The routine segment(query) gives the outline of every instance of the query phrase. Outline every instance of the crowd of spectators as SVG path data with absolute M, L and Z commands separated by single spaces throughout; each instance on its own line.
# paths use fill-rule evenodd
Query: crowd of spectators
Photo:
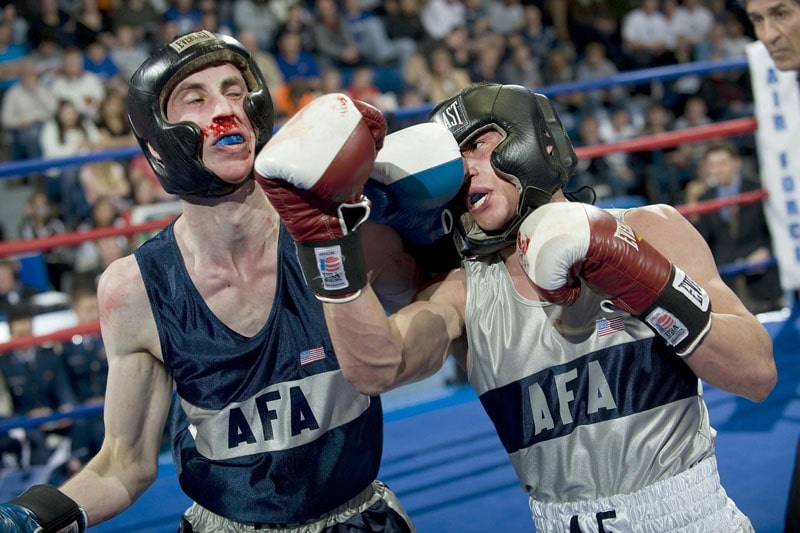
M 484 80 L 525 85 L 532 90 L 565 82 L 604 78 L 622 71 L 695 61 L 742 57 L 748 36 L 741 9 L 734 0 L 462 0 L 140 0 L 40 0 L 36 2 L 7 1 L 0 22 L 0 96 L 4 100 L 0 117 L 9 159 L 67 156 L 130 143 L 123 112 L 127 79 L 152 48 L 181 33 L 202 28 L 236 35 L 253 51 L 273 93 L 279 124 L 317 94 L 337 89 L 357 95 L 388 112 L 445 99 L 466 84 Z M 642 134 L 648 109 L 655 103 L 665 106 L 668 129 L 683 127 L 686 104 L 695 97 L 705 100 L 706 120 L 720 120 L 752 111 L 746 71 L 725 71 L 706 76 L 686 76 L 670 82 L 655 82 L 560 94 L 555 98 L 572 136 L 578 140 L 581 120 L 594 114 L 600 122 L 601 142 Z M 613 185 L 596 180 L 601 194 L 641 194 L 651 201 L 678 202 L 697 161 L 686 154 L 667 157 L 663 164 L 676 165 L 666 182 L 614 155 L 605 174 Z M 86 191 L 92 180 L 73 167 L 47 171 L 43 184 L 69 230 L 88 219 L 93 196 L 106 190 Z M 135 184 L 128 178 L 127 203 L 135 203 Z M 94 171 L 118 173 L 119 168 Z
M 253 52 L 273 96 L 278 126 L 317 94 L 342 90 L 385 111 L 393 128 L 425 119 L 425 106 L 450 96 L 475 81 L 521 84 L 532 90 L 567 82 L 602 79 L 624 71 L 692 62 L 744 57 L 746 44 L 753 39 L 736 0 L 39 0 L 31 2 L 5 0 L 0 20 L 0 160 L 64 157 L 135 145 L 125 113 L 127 79 L 153 49 L 177 35 L 202 28 L 235 35 Z M 752 114 L 752 97 L 746 69 L 558 94 L 553 99 L 576 147 L 613 142 Z M 4 240 L 31 239 L 141 220 L 141 208 L 173 203 L 175 199 L 163 190 L 142 156 L 53 168 L 15 179 L 33 190 L 18 227 L 1 227 Z M 688 186 L 695 180 L 706 146 L 700 143 L 670 149 L 610 154 L 580 161 L 573 187 L 592 186 L 599 199 L 636 195 L 648 202 L 685 203 Z M 86 279 L 94 280 L 110 261 L 130 252 L 136 241 L 114 237 L 46 251 L 44 255 L 48 288 L 68 294 L 83 291 Z M 51 410 L 100 398 L 103 384 L 96 375 L 90 386 L 72 382 L 73 393 L 51 396 L 46 407 Z M 66 373 L 70 358 L 77 366 L 104 368 L 75 355 L 73 346 L 55 348 Z M 28 297 L 19 286 L 3 297 L 20 300 L 0 311 L 24 315 Z M 0 354 L 5 381 L 22 379 L 7 368 L 15 358 L 29 362 L 34 355 Z M 755 155 L 751 139 L 736 140 L 745 168 Z M 0 412 L 0 417 L 32 412 L 11 394 L 11 412 Z M 74 459 L 83 460 L 95 441 L 82 442 Z M 409 119 L 397 110 L 421 107 L 419 117 Z M 0 262 L 0 286 L 5 265 L 13 261 Z M 67 428 L 59 427 L 60 436 L 69 435 Z

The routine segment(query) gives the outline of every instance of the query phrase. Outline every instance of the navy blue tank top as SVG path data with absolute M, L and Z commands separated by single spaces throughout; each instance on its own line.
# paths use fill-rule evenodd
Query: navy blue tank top
M 308 521 L 325 514 L 361 492 L 376 478 L 381 459 L 383 422 L 380 398 L 361 395 L 342 376 L 325 323 L 321 304 L 307 288 L 296 258 L 293 241 L 282 225 L 279 239 L 276 293 L 271 313 L 262 330 L 248 338 L 230 329 L 210 311 L 187 273 L 174 238 L 173 223 L 135 250 L 158 330 L 164 363 L 175 383 L 177 395 L 171 408 L 170 423 L 173 455 L 181 487 L 190 498 L 213 512 L 237 522 L 283 524 Z

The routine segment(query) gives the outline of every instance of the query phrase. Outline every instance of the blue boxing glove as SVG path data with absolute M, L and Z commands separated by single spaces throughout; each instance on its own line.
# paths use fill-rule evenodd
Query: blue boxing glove
M 364 193 L 371 202 L 370 220 L 395 228 L 404 239 L 418 246 L 431 245 L 452 230 L 453 220 L 449 205 L 463 184 L 464 172 L 459 146 L 448 129 L 438 123 L 421 123 L 403 129 L 386 136 L 383 147 L 378 154 L 371 174 L 364 187 Z
M 8 503 L 0 504 L 0 531 L 5 532 L 38 533 L 81 533 L 87 529 L 87 519 L 85 513 L 75 502 L 53 486 L 47 485 L 35 485 L 27 490 L 15 499 Z

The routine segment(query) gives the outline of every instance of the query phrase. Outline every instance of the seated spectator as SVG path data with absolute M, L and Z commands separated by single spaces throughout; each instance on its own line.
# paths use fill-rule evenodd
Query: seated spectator
M 476 82 L 500 82 L 501 75 L 500 68 L 505 52 L 504 48 L 501 44 L 491 43 L 486 43 L 478 52 L 468 71 L 471 81 Z M 514 83 L 520 84 L 522 80 L 518 80 Z
M 675 205 L 682 203 L 683 199 L 683 185 L 671 163 L 671 158 L 675 148 L 663 148 L 630 152 L 630 163 L 633 170 L 643 183 L 643 192 L 649 203 L 664 203 Z M 634 136 L 638 137 L 663 134 L 670 130 L 672 115 L 660 102 L 652 101 L 646 111 L 644 119 L 644 124 Z
M 737 16 L 730 14 L 725 18 L 723 22 L 725 29 L 725 37 L 723 41 L 723 57 L 736 58 L 742 58 L 746 57 L 746 48 L 753 41 L 752 37 L 747 35 L 745 27 L 743 23 Z
M 25 14 L 20 12 L 15 2 L 8 2 L 4 4 L 0 18 L 3 22 L 8 23 L 11 28 L 12 35 L 11 42 L 28 49 L 28 34 L 30 23 L 27 19 Z
M 615 175 L 609 164 L 603 156 L 578 158 L 575 174 L 569 181 L 570 189 L 577 190 L 583 187 L 591 187 L 594 191 L 597 199 L 601 200 L 626 194 L 627 188 L 619 177 Z M 600 121 L 595 113 L 584 113 L 578 124 L 575 146 L 596 146 L 602 144 L 600 136 Z
M 718 265 L 761 263 L 772 260 L 772 245 L 769 231 L 761 202 L 728 206 L 709 213 L 698 215 L 694 223 L 700 233 L 708 243 Z M 702 158 L 705 169 L 712 184 L 709 189 L 699 196 L 699 201 L 730 197 L 742 193 L 758 190 L 762 188 L 759 181 L 743 174 L 741 158 L 735 146 L 727 141 L 716 141 L 709 144 Z M 780 309 L 783 305 L 783 295 L 777 266 L 763 266 L 750 270 L 736 276 L 724 276 L 724 280 L 739 296 L 751 312 L 758 313 Z
M 697 166 L 703 155 L 708 145 L 708 141 L 697 141 L 682 144 L 669 154 L 669 162 L 675 169 L 677 178 L 682 185 L 695 177 L 697 170 Z M 672 129 L 677 130 L 710 124 L 712 120 L 708 115 L 708 107 L 704 98 L 697 95 L 687 97 L 681 114 L 672 122 Z
M 505 84 L 517 84 L 522 85 L 532 90 L 536 89 L 543 85 L 543 77 L 537 61 L 536 61 L 528 44 L 521 40 L 510 47 L 510 53 L 508 57 L 502 61 L 499 70 L 499 82 Z
M 299 34 L 291 30 L 287 30 L 277 36 L 275 58 L 279 69 L 286 83 L 299 79 L 303 80 L 313 89 L 318 87 L 321 70 L 319 64 L 313 54 L 304 50 L 301 45 L 301 38 Z
M 362 65 L 355 68 L 352 72 L 350 82 L 345 89 L 345 93 L 354 99 L 360 100 L 379 108 L 382 106 L 382 92 L 374 82 L 374 72 L 371 66 L 366 65 Z
M 287 6 L 285 18 L 278 26 L 278 34 L 287 31 L 292 31 L 300 35 L 302 49 L 312 53 L 316 53 L 316 40 L 313 30 L 312 16 L 306 8 L 305 3 L 296 1 Z
M 343 67 L 352 66 L 361 62 L 361 57 L 354 37 L 349 30 L 345 20 L 339 11 L 336 0 L 315 0 L 315 14 L 312 24 L 312 31 L 314 36 L 315 48 L 314 52 L 321 65 Z
M 33 49 L 38 48 L 42 40 L 51 40 L 61 48 L 66 48 L 75 45 L 75 25 L 69 13 L 60 6 L 59 0 L 40 0 L 34 4 L 34 13 L 28 18 L 30 25 L 28 32 L 28 44 Z
M 131 159 L 129 169 L 133 193 L 133 204 L 129 210 L 119 215 L 127 224 L 135 225 L 152 220 L 163 220 L 173 215 L 180 213 L 181 208 L 176 196 L 166 192 L 146 159 L 142 154 Z M 137 247 L 150 237 L 157 233 L 157 229 L 150 232 L 139 232 L 128 240 L 132 249 Z
M 535 4 L 528 4 L 524 6 L 524 24 L 521 30 L 516 34 L 520 39 L 526 43 L 531 51 L 537 67 L 541 69 L 544 67 L 549 51 L 554 48 L 559 44 L 558 34 L 555 28 L 551 25 L 543 25 L 542 10 L 540 6 Z
M 123 26 L 127 26 L 134 31 L 134 42 L 143 42 L 145 39 L 154 37 L 159 31 L 159 27 L 161 23 L 161 15 L 156 9 L 151 0 L 127 0 L 123 2 L 116 3 L 111 13 L 112 31 L 118 36 L 119 29 Z
M 383 22 L 376 14 L 362 8 L 360 0 L 342 0 L 343 15 L 346 26 L 353 38 L 361 58 L 371 65 L 391 65 L 402 67 L 406 59 L 416 51 L 416 44 L 411 38 L 399 38 L 393 39 L 389 37 Z
M 62 358 L 71 384 L 75 393 L 77 402 L 84 406 L 100 405 L 103 403 L 108 374 L 108 365 L 105 350 L 100 333 L 74 336 L 62 345 Z M 69 475 L 75 472 L 98 452 L 103 439 L 104 431 L 102 412 L 92 415 L 75 419 L 72 434 L 72 457 L 67 466 Z M 97 298 L 93 279 L 75 282 L 70 294 L 70 303 L 79 325 L 95 323 L 99 318 Z
M 621 21 L 621 34 L 623 41 L 622 49 L 626 62 L 622 70 L 632 70 L 648 68 L 666 64 L 668 53 L 672 40 L 667 19 L 659 9 L 658 0 L 641 0 L 639 6 L 627 13 Z
M 106 88 L 100 76 L 85 69 L 83 53 L 78 47 L 72 47 L 64 50 L 62 58 L 62 69 L 52 82 L 51 89 L 57 99 L 70 101 L 81 115 L 96 121 L 98 108 L 106 93 Z
M 15 161 L 32 158 L 40 158 L 42 154 L 39 138 L 44 123 L 55 115 L 56 107 L 56 102 L 52 93 L 46 85 L 40 82 L 35 61 L 27 58 L 20 63 L 20 79 L 3 96 L 0 111 L 0 123 L 4 131 L 11 136 L 11 159 Z
M 594 41 L 587 44 L 584 57 L 577 64 L 575 70 L 575 78 L 580 81 L 604 79 L 616 75 L 619 71 L 616 66 L 607 56 L 605 45 L 598 41 Z M 625 87 L 621 85 L 616 85 L 611 87 L 592 89 L 585 91 L 584 100 L 584 110 L 594 111 L 600 108 L 610 108 L 623 103 L 628 94 Z
M 19 239 L 32 239 L 52 237 L 66 233 L 66 225 L 60 217 L 57 207 L 48 197 L 44 191 L 36 190 L 31 194 L 24 207 L 23 216 L 19 229 Z M 43 252 L 47 271 L 48 281 L 53 290 L 60 291 L 64 287 L 65 278 L 71 272 L 74 259 L 74 249 L 70 246 L 59 246 Z
M 435 45 L 434 49 L 439 46 L 443 46 L 449 51 L 453 66 L 458 69 L 469 71 L 473 66 L 475 59 L 482 48 L 482 44 L 485 39 L 490 45 L 496 45 L 500 39 L 496 39 L 486 38 L 483 40 L 474 40 L 470 37 L 468 28 L 465 26 L 456 26 L 449 31 L 438 45 Z
M 466 70 L 455 68 L 452 63 L 452 57 L 448 49 L 442 46 L 440 46 L 433 50 L 430 56 L 431 77 L 430 84 L 430 97 L 432 102 L 439 102 L 454 95 L 459 91 L 472 83 L 469 75 Z
M 272 2 L 269 0 L 238 0 L 232 3 L 231 7 L 234 26 L 240 31 L 248 30 L 258 37 L 259 48 L 269 51 L 273 49 L 281 20 L 273 11 L 271 7 Z
M 273 101 L 275 108 L 275 120 L 276 126 L 281 124 L 294 115 L 298 111 L 316 97 L 319 93 L 318 83 L 313 84 L 303 78 L 297 77 L 293 79 L 283 83 L 273 95 Z
M 25 57 L 26 53 L 25 47 L 13 42 L 12 28 L 8 22 L 0 20 L 0 97 L 12 86 L 19 81 L 19 73 L 21 61 Z
M 695 46 L 707 40 L 711 28 L 714 21 L 714 16 L 703 0 L 682 0 L 681 4 L 677 8 L 679 20 L 681 21 L 682 34 L 688 38 Z
M 713 121 L 723 121 L 736 118 L 752 116 L 754 112 L 752 89 L 748 70 L 731 71 L 719 69 L 707 73 L 700 81 L 696 96 L 706 102 L 707 116 Z
M 80 185 L 84 197 L 90 206 L 94 206 L 101 198 L 105 198 L 113 204 L 117 212 L 126 211 L 132 204 L 132 192 L 125 165 L 117 160 L 107 159 L 81 165 L 79 172 Z
M 701 196 L 714 186 L 715 182 L 709 172 L 706 170 L 708 166 L 701 160 L 697 168 L 697 173 L 694 179 L 688 181 L 684 187 L 684 194 L 683 203 L 688 206 L 699 202 Z M 686 216 L 694 225 L 699 221 L 699 214 L 692 213 Z
M 202 3 L 200 3 L 201 9 L 201 17 L 195 27 L 195 30 L 206 30 L 215 33 L 221 33 L 230 35 L 232 31 L 229 27 L 223 25 L 220 20 L 219 15 L 216 9 L 212 9 L 206 6 Z
M 133 189 L 134 204 L 139 205 L 147 205 L 153 203 L 172 201 L 177 200 L 176 196 L 169 193 L 164 189 L 144 155 L 136 155 L 129 161 L 129 180 Z
M 419 0 L 388 0 L 383 3 L 384 14 L 383 19 L 387 34 L 390 39 L 409 39 L 416 43 L 418 51 L 430 51 L 436 44 L 435 40 L 429 35 L 422 23 L 421 12 L 423 2 Z
M 323 68 L 320 83 L 319 94 L 326 94 L 344 92 L 345 88 L 343 74 L 341 70 L 334 66 L 328 66 Z
M 26 304 L 30 303 L 31 298 L 40 292 L 36 287 L 29 286 L 21 282 L 18 275 L 18 270 L 20 266 L 18 261 L 8 257 L 0 258 L 0 313 L 7 318 L 11 309 L 21 304 Z
M 115 26 L 113 37 L 110 39 L 109 50 L 109 55 L 120 70 L 120 74 L 123 79 L 129 80 L 138 67 L 149 56 L 150 48 L 146 43 L 146 37 L 150 33 L 145 33 L 131 24 L 120 24 Z
M 573 53 L 570 48 L 563 46 L 557 46 L 548 53 L 546 65 L 542 70 L 544 86 L 549 86 L 572 82 L 576 79 L 573 64 Z M 583 108 L 585 97 L 582 91 L 555 94 L 551 101 L 558 111 L 565 126 L 569 130 L 574 128 L 574 116 Z
M 164 21 L 175 23 L 175 28 L 178 34 L 184 34 L 196 30 L 202 18 L 202 11 L 195 4 L 194 0 L 169 0 L 167 9 L 163 15 Z
M 101 103 L 98 112 L 98 118 L 96 122 L 98 134 L 97 148 L 102 149 L 130 146 L 134 146 L 136 142 L 127 116 L 126 105 L 126 94 L 120 91 L 109 91 Z
M 36 63 L 36 69 L 39 75 L 40 82 L 50 88 L 50 84 L 61 73 L 62 65 L 63 48 L 57 43 L 54 37 L 45 35 L 40 40 L 39 45 L 31 50 L 27 57 Z
M 99 41 L 95 41 L 87 45 L 84 55 L 84 69 L 88 72 L 98 75 L 106 87 L 121 87 L 127 84 L 127 79 L 123 79 L 121 72 L 119 68 L 110 54 L 107 43 Z
M 524 26 L 525 22 L 525 17 L 523 4 L 521 0 L 501 0 L 488 3 L 487 8 L 490 29 L 493 33 L 504 36 L 507 36 L 521 30 Z
M 631 155 L 627 152 L 622 151 L 605 154 L 604 158 L 608 164 L 614 179 L 614 196 L 640 194 L 641 190 L 641 182 L 631 165 Z M 612 110 L 608 119 L 601 119 L 599 129 L 599 136 L 603 144 L 609 144 L 631 139 L 636 135 L 636 128 L 633 123 L 630 112 L 623 106 L 618 106 Z
M 50 415 L 58 411 L 64 412 L 74 408 L 76 401 L 63 361 L 51 346 L 38 345 L 19 348 L 0 354 L 0 369 L 11 392 L 14 409 L 13 416 L 40 417 Z M 26 436 L 31 446 L 30 465 L 46 465 L 57 444 L 68 438 L 71 422 L 68 418 L 52 422 L 48 422 L 36 428 L 26 430 Z M 21 303 L 9 310 L 9 329 L 11 339 L 33 336 L 33 310 L 28 303 Z
M 588 43 L 594 41 L 602 42 L 607 48 L 610 56 L 616 60 L 620 51 L 620 22 L 624 14 L 639 3 L 635 0 L 631 2 L 620 2 L 616 0 L 548 0 L 545 6 L 548 15 L 558 34 L 560 45 L 568 45 L 578 54 L 582 53 Z
M 73 19 L 75 26 L 74 36 L 75 44 L 83 50 L 87 50 L 91 44 L 99 41 L 106 44 L 113 30 L 111 19 L 107 11 L 101 10 L 98 5 L 98 0 L 79 0 L 77 12 L 73 15 Z
M 128 254 L 131 249 L 127 238 L 123 236 L 112 236 L 84 241 L 76 248 L 74 266 L 74 273 L 86 279 L 97 279 L 113 260 L 120 258 Z M 76 230 L 81 231 L 117 227 L 126 224 L 111 199 L 102 197 L 92 205 L 91 217 L 80 225 Z
M 59 158 L 78 155 L 94 150 L 100 138 L 96 125 L 92 119 L 82 116 L 71 100 L 59 100 L 55 116 L 44 124 L 40 136 L 42 155 L 47 158 Z M 61 207 L 60 211 L 67 226 L 72 228 L 89 214 L 89 207 L 79 183 L 79 173 L 77 165 L 51 169 L 47 171 L 47 192 L 50 199 Z
M 423 102 L 432 102 L 430 95 L 432 75 L 427 57 L 421 53 L 417 53 L 408 58 L 403 68 L 401 74 L 404 95 L 411 93 L 415 94 L 418 99 Z
M 462 0 L 427 0 L 423 5 L 420 16 L 423 25 L 427 33 L 436 41 L 440 41 L 454 28 L 460 26 L 466 26 L 466 10 Z

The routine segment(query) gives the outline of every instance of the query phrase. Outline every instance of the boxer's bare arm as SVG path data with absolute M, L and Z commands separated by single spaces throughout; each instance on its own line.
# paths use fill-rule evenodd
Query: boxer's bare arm
M 134 257 L 128 256 L 110 265 L 103 274 L 98 287 L 98 298 L 103 341 L 107 352 L 109 367 L 104 413 L 105 437 L 100 451 L 83 469 L 64 484 L 61 490 L 75 501 L 86 511 L 90 524 L 96 524 L 109 519 L 129 507 L 156 478 L 161 441 L 171 398 L 172 382 L 161 361 L 158 336 L 143 282 Z
M 418 267 L 414 258 L 406 252 L 402 241 L 397 231 L 388 226 L 368 220 L 361 226 L 361 236 L 366 268 L 369 282 L 385 310 L 391 313 L 395 312 L 411 302 L 424 279 L 424 275 Z
M 359 298 L 345 304 L 324 304 L 326 319 L 343 373 L 363 394 L 378 394 L 396 386 L 426 378 L 441 368 L 448 355 L 453 354 L 461 361 L 465 361 L 464 322 L 463 313 L 466 294 L 464 272 L 456 269 L 442 279 L 431 284 L 419 293 L 414 301 L 388 317 L 371 286 L 367 286 Z
M 711 301 L 712 312 L 711 327 L 708 334 L 686 361 L 698 377 L 719 388 L 755 401 L 764 400 L 773 387 L 776 379 L 776 371 L 769 334 L 721 278 L 710 250 L 700 235 L 688 221 L 674 208 L 662 205 L 639 208 L 628 212 L 624 220 L 638 233 L 673 263 L 681 268 L 702 287 L 707 291 Z

